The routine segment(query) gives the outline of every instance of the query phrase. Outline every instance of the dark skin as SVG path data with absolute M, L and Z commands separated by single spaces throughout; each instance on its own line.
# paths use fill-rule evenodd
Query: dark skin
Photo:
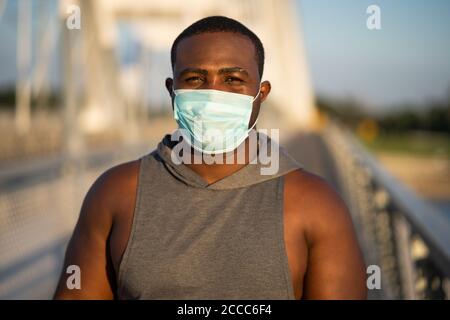
M 298 169 L 286 175 L 284 197 L 284 240 L 296 299 L 366 299 L 366 276 L 364 262 L 357 242 L 353 225 L 346 205 L 336 191 L 322 178 L 304 169 Z M 68 247 L 63 270 L 73 263 L 81 267 L 82 290 L 67 290 L 66 285 L 67 274 L 63 271 L 54 298 L 59 299 L 114 299 L 117 288 L 116 282 L 119 266 L 130 235 L 136 197 L 137 178 L 139 170 L 139 161 L 132 161 L 112 168 L 101 175 L 90 189 L 84 201 L 78 222 Z M 245 37 L 234 33 L 206 33 L 186 38 L 179 43 L 174 71 L 174 79 L 167 78 L 166 86 L 172 98 L 172 88 L 211 89 L 233 92 L 256 96 L 261 81 L 255 56 L 255 49 L 251 41 Z M 207 182 L 212 183 L 235 172 L 245 164 L 188 165 Z M 270 82 L 264 81 L 261 85 L 260 93 L 254 104 L 249 127 L 255 122 L 260 106 L 270 93 Z

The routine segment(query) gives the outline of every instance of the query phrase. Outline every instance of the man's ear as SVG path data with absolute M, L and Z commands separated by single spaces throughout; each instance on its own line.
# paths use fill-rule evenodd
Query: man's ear
M 173 93 L 172 88 L 173 90 L 173 79 L 171 78 L 166 78 L 165 84 L 166 88 L 168 91 L 170 96 L 172 97 Z
M 261 104 L 264 100 L 265 101 L 271 90 L 271 85 L 269 81 L 264 81 L 261 83 L 260 98 Z

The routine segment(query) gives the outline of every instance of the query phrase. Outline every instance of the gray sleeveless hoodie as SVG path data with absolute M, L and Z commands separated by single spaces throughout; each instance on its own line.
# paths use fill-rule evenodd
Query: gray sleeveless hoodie
M 290 157 L 283 148 L 279 146 L 279 171 L 273 175 L 260 175 L 261 163 L 249 164 L 232 174 L 210 185 L 196 173 L 183 164 L 178 165 L 173 162 L 170 153 L 174 143 L 170 141 L 170 135 L 166 135 L 154 151 L 140 158 L 140 164 L 136 202 L 131 233 L 119 268 L 118 283 L 118 298 L 123 299 L 295 299 L 284 241 L 283 202 L 284 175 L 303 166 Z M 268 149 L 275 142 L 268 138 Z

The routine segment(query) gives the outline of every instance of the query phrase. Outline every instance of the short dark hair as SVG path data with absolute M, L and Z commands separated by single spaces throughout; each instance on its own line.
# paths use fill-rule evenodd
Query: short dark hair
M 251 40 L 255 48 L 256 56 L 256 60 L 260 77 L 262 77 L 264 66 L 264 49 L 261 41 L 254 33 L 241 23 L 233 19 L 222 16 L 210 16 L 197 21 L 192 24 L 179 34 L 172 44 L 171 53 L 171 59 L 172 69 L 173 69 L 176 61 L 177 47 L 179 42 L 184 39 L 194 35 L 213 32 L 229 32 L 241 34 Z

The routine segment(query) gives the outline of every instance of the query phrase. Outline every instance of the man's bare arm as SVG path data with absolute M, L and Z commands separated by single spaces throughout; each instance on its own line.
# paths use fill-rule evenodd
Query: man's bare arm
M 136 175 L 136 163 L 126 163 L 113 168 L 102 174 L 91 187 L 84 199 L 79 218 L 67 249 L 63 269 L 55 294 L 53 299 L 113 299 L 116 290 L 115 275 L 109 248 L 109 239 L 114 222 L 114 215 L 121 209 L 123 193 L 132 170 Z M 81 272 L 81 289 L 69 289 L 66 284 L 68 277 L 72 274 L 66 274 L 68 265 L 78 265 Z
M 308 262 L 306 274 L 304 280 L 303 299 L 366 299 L 366 280 L 365 265 L 356 236 L 350 214 L 344 202 L 337 192 L 322 178 L 310 173 L 292 174 L 290 180 L 298 183 L 301 179 L 303 186 L 302 190 L 303 194 L 302 198 L 305 204 L 304 210 L 309 212 L 306 218 L 306 236 L 308 247 Z

